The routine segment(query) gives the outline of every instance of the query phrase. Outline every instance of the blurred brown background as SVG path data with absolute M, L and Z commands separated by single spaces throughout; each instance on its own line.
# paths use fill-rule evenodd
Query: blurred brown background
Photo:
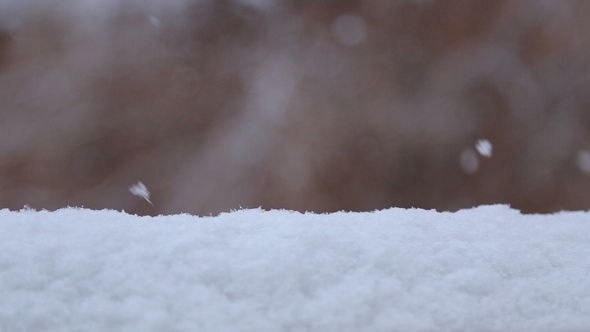
M 550 212 L 566 209 L 590 209 L 590 1 L 551 0 L 183 0 L 60 0 L 0 1 L 0 208 L 20 209 L 24 206 L 53 209 L 69 206 L 122 209 L 137 214 L 216 213 L 242 207 L 281 208 L 322 212 L 340 210 L 363 211 L 397 206 L 454 210 L 482 204 L 507 203 L 526 212 Z M 153 207 L 127 190 L 137 180 L 147 184 Z M 487 159 L 476 152 L 476 140 L 484 138 L 493 144 L 493 157 Z

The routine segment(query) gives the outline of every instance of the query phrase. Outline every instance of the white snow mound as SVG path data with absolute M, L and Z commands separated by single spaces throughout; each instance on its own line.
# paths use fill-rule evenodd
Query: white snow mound
M 69 208 L 53 212 L 25 210 L 16 212 L 0 209 L 0 331 L 452 331 L 590 331 L 590 213 L 573 212 L 550 215 L 524 215 L 505 206 L 483 206 L 478 208 L 449 213 L 412 209 L 392 209 L 369 213 L 302 214 L 288 211 L 242 210 L 214 217 L 176 216 L 140 217 L 109 210 L 97 211 Z

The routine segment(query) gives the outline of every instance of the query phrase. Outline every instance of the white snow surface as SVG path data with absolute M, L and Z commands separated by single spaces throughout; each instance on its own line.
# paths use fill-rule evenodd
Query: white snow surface
M 141 217 L 111 210 L 63 209 L 54 212 L 27 210 L 18 211 L 0 210 L 0 331 L 429 331 L 590 331 L 590 214 L 586 212 L 565 212 L 552 215 L 524 215 L 506 206 L 493 205 L 451 213 L 412 209 L 392 209 L 367 213 L 304 214 L 287 211 L 240 210 L 211 217 L 185 215 Z

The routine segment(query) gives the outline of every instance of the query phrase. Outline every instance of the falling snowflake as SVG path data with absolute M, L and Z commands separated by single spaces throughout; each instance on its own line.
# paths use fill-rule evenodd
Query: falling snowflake
M 470 148 L 466 149 L 461 153 L 460 158 L 460 165 L 464 172 L 468 174 L 475 174 L 479 166 L 479 161 L 476 153 Z
M 154 204 L 149 200 L 150 194 L 146 186 L 140 181 L 136 184 L 132 185 L 129 189 L 130 192 L 134 195 L 143 198 L 149 203 L 152 205 Z
M 476 145 L 476 149 L 480 155 L 489 158 L 493 155 L 492 154 L 493 147 L 489 140 L 485 139 L 481 139 L 477 141 Z
M 579 151 L 577 155 L 576 162 L 577 165 L 580 170 L 586 173 L 590 173 L 590 151 L 582 150 L 583 151 Z

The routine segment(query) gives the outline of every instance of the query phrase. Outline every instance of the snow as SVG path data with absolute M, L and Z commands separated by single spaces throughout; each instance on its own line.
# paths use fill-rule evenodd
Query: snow
M 524 215 L 506 206 L 493 205 L 450 213 L 413 209 L 394 209 L 363 213 L 304 214 L 287 211 L 239 210 L 213 217 L 199 217 L 188 215 L 141 217 L 111 210 L 63 209 L 54 212 L 26 210 L 16 211 L 0 210 L 0 331 L 451 331 L 590 331 L 590 214 L 586 212 L 567 212 L 551 215 Z
M 129 189 L 130 192 L 134 195 L 142 198 L 152 205 L 154 204 L 149 200 L 150 194 L 150 193 L 146 186 L 140 181 L 136 184 L 132 185 Z
M 479 161 L 477 155 L 470 149 L 466 149 L 461 153 L 460 160 L 460 164 L 463 171 L 468 174 L 474 174 L 477 170 L 479 166 Z
M 493 147 L 490 141 L 486 139 L 481 139 L 476 142 L 476 150 L 483 156 L 489 158 L 492 156 L 492 151 Z
M 578 152 L 576 157 L 576 163 L 579 169 L 585 173 L 590 173 L 590 151 L 582 150 Z
M 334 35 L 339 42 L 345 46 L 350 46 L 348 47 L 356 46 L 360 44 L 364 41 L 366 33 L 366 26 L 364 21 L 362 17 L 358 15 L 350 14 L 346 14 L 338 17 L 335 21 L 332 26 L 332 30 Z

